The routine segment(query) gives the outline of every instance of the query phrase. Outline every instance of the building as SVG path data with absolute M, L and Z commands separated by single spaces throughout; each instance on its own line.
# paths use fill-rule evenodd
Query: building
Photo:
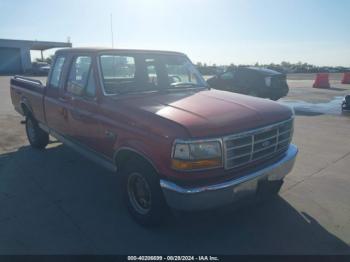
M 31 69 L 32 67 L 30 52 L 32 50 L 40 50 L 43 57 L 43 51 L 49 49 L 53 48 L 57 48 L 72 47 L 71 43 L 58 42 L 36 41 L 18 40 L 4 39 L 0 39 L 0 74 L 13 73 L 22 73 L 27 71 Z

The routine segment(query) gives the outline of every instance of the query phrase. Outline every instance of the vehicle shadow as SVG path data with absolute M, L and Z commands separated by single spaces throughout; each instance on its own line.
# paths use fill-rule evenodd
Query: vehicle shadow
M 333 87 L 328 88 L 329 90 L 338 91 L 345 91 L 348 89 L 344 88 L 342 88 L 331 86 Z
M 61 144 L 52 144 L 47 150 L 39 151 L 26 146 L 13 152 L 0 155 L 0 249 L 0 254 L 209 254 L 350 254 L 348 245 L 325 229 L 312 217 L 306 213 L 300 213 L 284 199 L 280 197 L 263 204 L 251 204 L 238 208 L 224 208 L 207 212 L 183 214 L 176 214 L 170 217 L 164 225 L 154 228 L 144 228 L 133 221 L 129 216 L 123 204 L 118 183 L 118 176 L 103 169 L 87 160 Z

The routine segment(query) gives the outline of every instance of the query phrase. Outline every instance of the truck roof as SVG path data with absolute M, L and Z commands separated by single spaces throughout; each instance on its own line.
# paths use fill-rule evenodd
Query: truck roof
M 96 47 L 92 48 L 67 48 L 61 49 L 56 51 L 56 54 L 61 54 L 61 55 L 65 54 L 74 53 L 91 53 L 112 52 L 116 52 L 135 53 L 140 53 L 161 54 L 166 54 L 181 55 L 185 55 L 184 53 L 172 51 L 154 50 L 131 49 L 117 49 L 109 48 Z

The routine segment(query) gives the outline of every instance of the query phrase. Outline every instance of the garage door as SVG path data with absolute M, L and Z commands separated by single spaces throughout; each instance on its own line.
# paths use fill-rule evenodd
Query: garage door
M 17 73 L 22 72 L 21 60 L 20 49 L 16 48 L 8 48 L 0 47 L 0 73 Z

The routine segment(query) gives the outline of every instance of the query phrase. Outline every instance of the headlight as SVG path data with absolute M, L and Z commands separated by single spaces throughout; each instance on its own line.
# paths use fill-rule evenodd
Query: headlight
M 172 168 L 179 170 L 191 170 L 212 168 L 221 167 L 222 165 L 222 151 L 221 144 L 220 140 L 210 141 L 182 141 L 176 140 L 173 147 L 172 164 Z
M 271 77 L 267 77 L 266 76 L 265 81 L 266 86 L 270 87 L 271 85 Z

